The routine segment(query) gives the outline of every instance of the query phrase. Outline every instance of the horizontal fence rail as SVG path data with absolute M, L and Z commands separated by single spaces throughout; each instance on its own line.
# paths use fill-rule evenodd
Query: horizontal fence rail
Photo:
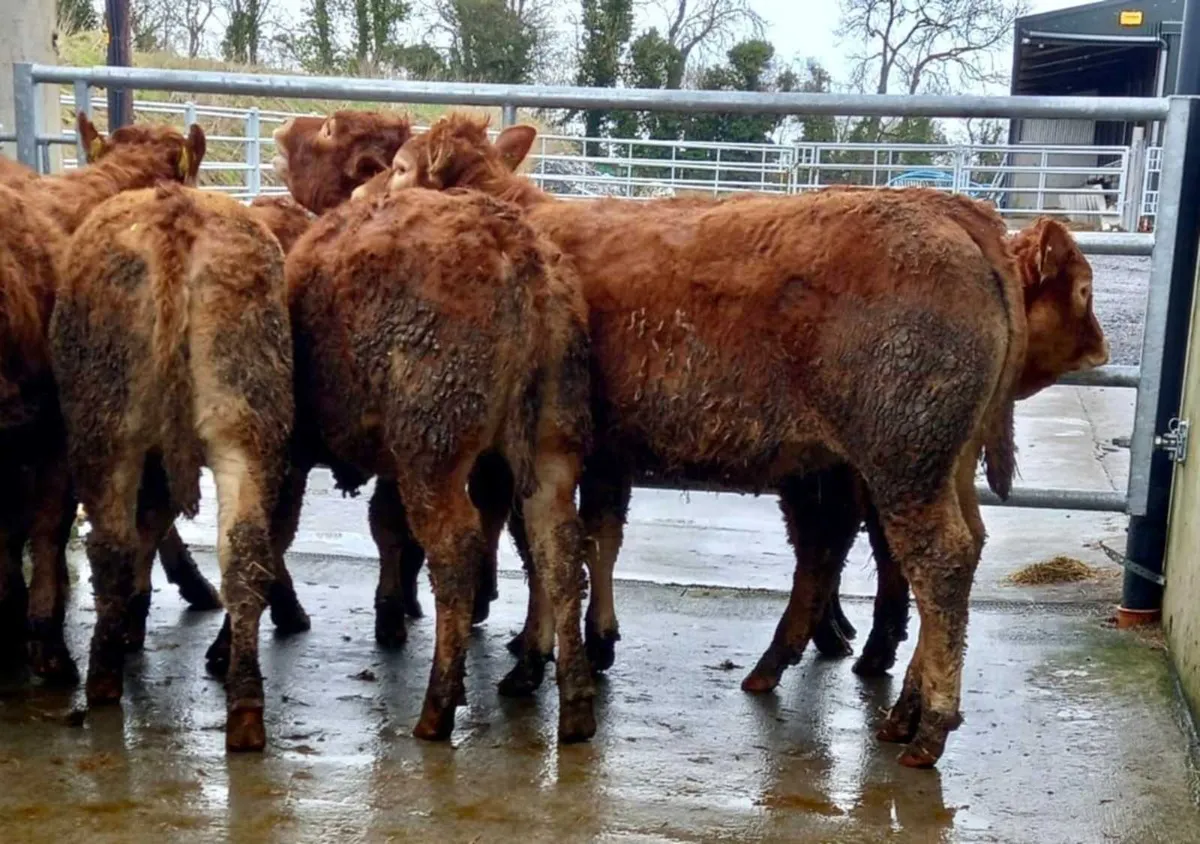
M 537 145 L 528 157 L 530 178 L 549 193 L 570 198 L 609 196 L 636 199 L 693 194 L 719 196 L 741 191 L 790 194 L 846 183 L 877 187 L 919 185 L 991 201 L 1002 215 L 1014 219 L 1042 214 L 1097 226 L 1103 230 L 1150 228 L 1158 196 L 1142 173 L 1156 173 L 1154 161 L 1161 161 L 1160 148 L 1137 148 L 1138 166 L 1132 163 L 1133 148 L 1120 146 L 811 143 L 768 144 L 582 137 L 539 132 Z M 202 169 L 201 186 L 240 198 L 286 192 L 271 169 L 272 129 L 300 113 L 137 99 L 134 104 L 135 117 L 169 118 L 168 122 L 198 122 L 206 128 L 210 145 Z M 38 144 L 73 144 L 74 130 L 65 126 L 61 135 L 39 135 Z M 65 123 L 72 124 L 76 97 L 64 93 L 60 98 Z M 107 110 L 105 98 L 81 99 L 93 114 Z
M 1168 102 L 1166 98 L 1041 96 L 973 96 L 777 93 L 647 89 L 606 89 L 558 86 L 402 81 L 398 80 L 246 74 L 204 71 L 106 67 L 78 68 L 35 64 L 29 69 L 33 83 L 73 84 L 78 81 L 96 87 L 302 98 L 331 98 L 359 101 L 561 109 L 617 109 L 663 111 L 863 116 L 911 116 L 961 118 L 1028 118 L 1049 117 L 1094 120 L 1162 120 L 1168 115 Z
M 959 193 L 985 194 L 1004 210 L 1005 199 L 1021 192 L 1010 183 L 1018 177 L 1034 180 L 1037 194 L 1077 197 L 1083 205 L 1104 201 L 1103 214 L 1127 217 L 1121 203 L 1134 202 L 1137 216 L 1170 219 L 1178 202 L 1181 147 L 1188 105 L 1182 98 L 914 96 L 640 90 L 418 82 L 99 67 L 77 68 L 21 64 L 14 65 L 18 121 L 16 137 L 20 159 L 36 165 L 38 143 L 74 144 L 74 133 L 39 138 L 36 129 L 35 91 L 37 84 L 73 84 L 76 97 L 92 106 L 88 92 L 90 86 L 195 93 L 330 99 L 403 104 L 429 103 L 501 107 L 507 123 L 515 119 L 516 108 L 574 109 L 592 108 L 687 112 L 763 113 L 816 115 L 1038 118 L 1167 122 L 1165 147 L 1147 149 L 1133 179 L 1130 148 L 1004 146 L 984 151 L 1000 158 L 980 158 L 980 147 L 920 147 L 927 160 L 918 163 L 902 158 L 910 149 L 852 145 L 711 145 L 686 142 L 646 142 L 635 139 L 586 139 L 546 136 L 530 163 L 543 186 L 584 183 L 572 198 L 585 198 L 592 184 L 623 186 L 629 199 L 643 198 L 633 188 L 651 188 L 657 183 L 638 168 L 674 168 L 674 186 L 722 193 L 728 183 L 732 189 L 790 192 L 825 186 L 817 175 L 824 161 L 842 173 L 865 173 L 879 187 L 927 181 Z M 1128 491 L 1016 488 L 1004 503 L 980 486 L 981 503 L 1033 508 L 1144 513 L 1148 447 L 1155 434 L 1144 391 L 1157 392 L 1162 363 L 1163 305 L 1170 283 L 1172 243 L 1159 251 L 1154 233 L 1076 232 L 1076 239 L 1085 254 L 1154 256 L 1141 366 L 1108 366 L 1067 376 L 1061 383 L 1083 387 L 1137 388 L 1138 395 Z M 212 171 L 248 173 L 243 192 L 283 193 L 261 166 L 273 140 L 260 135 L 261 128 L 290 119 L 288 113 L 155 103 L 190 122 L 200 115 L 246 121 L 246 135 L 212 134 L 213 143 L 243 144 L 250 152 L 244 161 L 212 162 Z M 581 180 L 579 174 L 553 172 L 562 166 L 624 169 Z M 1051 180 L 1106 177 L 1111 184 L 1083 187 Z M 625 145 L 626 157 L 588 154 L 589 149 L 611 149 Z M 680 485 L 641 478 L 638 486 L 676 488 Z M 1092 156 L 1095 161 L 1072 165 L 1062 157 Z M 564 154 L 562 144 L 578 144 L 581 155 Z M 670 148 L 672 160 L 645 150 Z M 688 488 L 742 492 L 708 484 Z

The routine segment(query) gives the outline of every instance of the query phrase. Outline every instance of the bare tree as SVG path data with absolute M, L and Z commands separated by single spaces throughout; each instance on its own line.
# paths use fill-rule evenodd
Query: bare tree
M 679 52 L 681 58 L 680 71 L 684 68 L 693 52 L 698 51 L 703 55 L 720 53 L 736 40 L 751 36 L 758 37 L 764 33 L 764 19 L 754 10 L 752 0 L 654 0 L 666 21 L 665 40 Z
M 1009 41 L 1016 18 L 1028 12 L 1027 0 L 841 0 L 842 21 L 836 34 L 843 39 L 864 45 L 862 50 L 852 55 L 851 84 L 860 90 L 877 92 L 940 93 L 977 88 L 1001 81 L 1002 73 L 995 61 L 998 51 Z
M 201 49 L 216 7 L 216 0 L 180 0 L 171 6 L 177 18 L 176 24 L 183 34 L 186 44 L 186 53 L 189 58 L 198 58 Z

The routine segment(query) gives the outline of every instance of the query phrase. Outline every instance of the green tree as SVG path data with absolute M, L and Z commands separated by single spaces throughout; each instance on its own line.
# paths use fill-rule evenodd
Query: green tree
M 259 50 L 262 42 L 265 17 L 269 4 L 269 0 L 227 0 L 226 7 L 228 22 L 222 46 L 226 60 L 241 63 L 258 64 Z
M 587 87 L 615 87 L 620 78 L 622 57 L 632 35 L 633 15 L 633 0 L 581 0 L 583 33 L 576 84 Z M 585 136 L 594 138 L 604 135 L 609 127 L 610 111 L 596 109 L 584 112 Z M 591 157 L 599 154 L 598 145 L 590 144 L 585 153 Z
M 442 26 L 449 33 L 451 41 L 446 63 L 452 78 L 463 81 L 518 84 L 529 82 L 533 77 L 544 32 L 523 0 L 441 0 L 438 10 Z
M 355 50 L 355 68 L 358 73 L 365 73 L 384 64 L 393 48 L 396 27 L 408 19 L 412 5 L 406 0 L 353 0 L 352 16 Z
M 682 79 L 684 59 L 680 51 L 661 35 L 655 27 L 640 34 L 631 44 L 628 61 L 623 74 L 626 87 L 658 89 L 669 88 Z M 614 134 L 620 137 L 645 137 L 661 140 L 678 138 L 682 130 L 682 115 L 659 112 L 618 112 L 613 115 Z M 658 148 L 646 147 L 647 156 L 661 157 Z

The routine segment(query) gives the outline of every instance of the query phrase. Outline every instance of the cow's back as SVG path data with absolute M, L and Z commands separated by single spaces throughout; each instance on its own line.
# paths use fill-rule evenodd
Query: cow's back
M 952 424 L 977 428 L 976 405 L 987 405 L 1002 376 L 1009 347 L 1012 280 L 975 241 L 981 236 L 950 217 L 880 193 L 835 192 L 790 198 L 745 198 L 723 203 L 552 203 L 533 209 L 534 219 L 575 259 L 586 290 L 600 386 L 597 412 L 600 428 L 667 468 L 768 484 L 763 472 L 784 473 L 826 459 L 862 455 L 894 435 L 877 421 L 891 413 L 899 426 L 918 425 L 933 412 L 926 399 L 950 384 L 962 401 Z M 902 406 L 916 406 L 916 417 L 907 421 L 896 416 Z

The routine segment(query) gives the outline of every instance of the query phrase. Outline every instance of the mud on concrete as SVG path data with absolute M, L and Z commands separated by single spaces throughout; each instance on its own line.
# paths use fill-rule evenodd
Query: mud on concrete
M 0 690 L 0 840 L 16 842 L 295 842 L 299 841 L 612 842 L 1095 842 L 1200 841 L 1193 756 L 1164 652 L 1150 642 L 1105 627 L 1106 605 L 985 603 L 972 610 L 963 707 L 966 718 L 936 772 L 910 771 L 894 763 L 898 748 L 875 742 L 873 729 L 898 688 L 914 639 L 905 644 L 895 677 L 863 682 L 845 662 L 804 658 L 772 696 L 742 694 L 738 683 L 767 643 L 785 597 L 778 594 L 620 583 L 617 595 L 623 634 L 615 667 L 600 684 L 598 736 L 590 744 L 560 748 L 555 744 L 556 704 L 552 678 L 533 701 L 502 700 L 494 689 L 512 661 L 503 644 L 523 618 L 526 591 L 520 578 L 504 577 L 490 621 L 476 632 L 468 659 L 468 700 L 449 745 L 413 740 L 433 645 L 431 617 L 415 623 L 405 651 L 382 653 L 373 643 L 374 567 L 361 561 L 296 556 L 289 564 L 314 623 L 311 633 L 278 641 L 265 626 L 262 656 L 268 699 L 268 750 L 261 756 L 226 756 L 223 748 L 224 690 L 203 673 L 203 652 L 220 625 L 220 614 L 190 614 L 159 576 L 145 653 L 129 661 L 124 705 L 71 720 L 82 693 L 53 693 L 11 680 Z M 92 615 L 84 586 L 70 612 L 71 647 L 82 660 Z M 865 637 L 870 604 L 851 599 L 846 611 Z M 215 576 L 215 562 L 201 555 L 206 572 Z

